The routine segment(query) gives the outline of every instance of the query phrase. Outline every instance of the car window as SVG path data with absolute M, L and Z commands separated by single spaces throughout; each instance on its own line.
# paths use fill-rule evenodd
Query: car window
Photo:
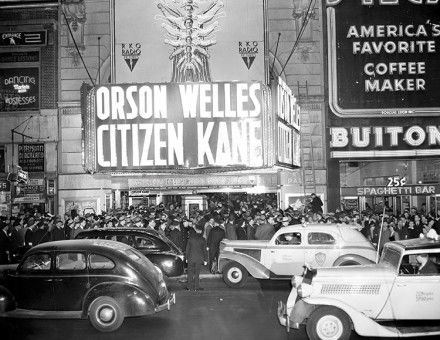
M 134 242 L 132 236 L 130 235 L 118 235 L 116 238 L 117 241 L 120 242 L 121 242 L 130 246 L 134 246 Z
M 80 253 L 71 252 L 67 253 L 61 253 L 56 255 L 56 269 L 61 270 L 84 270 L 86 267 L 86 260 L 84 254 Z
M 417 254 L 404 255 L 401 262 L 399 270 L 400 275 L 436 276 L 440 276 L 440 253 L 421 252 Z
M 152 239 L 147 237 L 139 236 L 134 236 L 135 240 L 136 248 L 141 249 L 155 249 L 161 247 Z
M 110 259 L 102 255 L 95 254 L 91 254 L 89 259 L 90 263 L 90 268 L 93 269 L 112 269 L 115 267 L 115 263 Z
M 50 270 L 51 268 L 51 258 L 49 254 L 46 254 L 42 253 L 40 254 L 36 254 L 28 256 L 24 261 L 21 270 L 32 271 L 39 271 Z
M 276 244 L 281 245 L 296 245 L 301 244 L 301 233 L 299 232 L 292 232 L 288 233 L 284 233 L 279 235 L 276 240 Z
M 308 243 L 312 245 L 323 245 L 334 244 L 335 240 L 332 235 L 322 232 L 310 232 L 308 235 Z

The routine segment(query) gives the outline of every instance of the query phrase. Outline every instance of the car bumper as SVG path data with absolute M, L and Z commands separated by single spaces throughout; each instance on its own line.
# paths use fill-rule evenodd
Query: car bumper
M 170 310 L 172 304 L 173 306 L 176 302 L 176 298 L 175 293 L 172 293 L 170 297 L 168 298 L 166 302 L 156 307 L 155 310 L 156 313 L 165 310 Z

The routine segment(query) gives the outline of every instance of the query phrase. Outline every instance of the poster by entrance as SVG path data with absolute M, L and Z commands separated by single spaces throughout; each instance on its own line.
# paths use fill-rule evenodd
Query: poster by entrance
M 263 144 L 267 142 L 264 124 L 268 110 L 266 103 L 263 99 L 264 85 L 258 82 L 251 83 L 241 82 L 233 83 L 179 83 L 155 84 L 151 83 L 137 84 L 105 85 L 94 88 L 88 95 L 88 113 L 86 117 L 86 167 L 92 171 L 124 171 L 174 169 L 224 168 L 256 168 L 264 166 Z
M 204 82 L 237 80 L 266 82 L 265 59 L 267 55 L 265 39 L 267 29 L 264 14 L 265 0 L 159 0 L 155 1 L 135 0 L 114 0 L 114 26 L 113 37 L 115 58 L 113 79 L 115 83 L 166 82 Z

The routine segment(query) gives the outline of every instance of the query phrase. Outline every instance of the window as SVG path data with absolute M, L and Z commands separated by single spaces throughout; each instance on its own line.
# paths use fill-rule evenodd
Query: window
M 312 232 L 308 234 L 308 243 L 312 245 L 323 245 L 334 244 L 335 240 L 332 235 L 326 233 L 320 232 Z
M 84 254 L 80 253 L 61 253 L 63 254 L 58 254 L 56 257 L 56 269 L 61 270 L 84 270 L 86 267 L 86 260 Z
M 424 253 L 412 254 L 403 256 L 401 264 L 399 270 L 399 275 L 420 275 L 425 276 L 440 275 L 440 253 L 434 253 L 422 252 Z
M 111 260 L 104 256 L 96 254 L 91 254 L 90 257 L 90 268 L 93 269 L 112 269 L 115 267 L 115 263 Z
M 148 249 L 157 248 L 157 246 L 155 242 L 149 238 L 140 236 L 135 236 L 136 248 L 143 249 Z
M 38 271 L 49 270 L 51 269 L 51 258 L 49 254 L 47 254 L 41 253 L 43 254 L 38 254 L 32 255 L 26 258 L 23 264 L 21 269 L 24 270 Z
M 288 233 L 280 234 L 277 239 L 276 242 L 276 244 L 283 245 L 296 245 L 301 244 L 301 233 L 297 232 L 291 232 L 293 233 Z

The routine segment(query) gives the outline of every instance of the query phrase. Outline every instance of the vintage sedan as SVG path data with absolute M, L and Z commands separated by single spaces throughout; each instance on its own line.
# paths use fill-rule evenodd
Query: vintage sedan
M 306 324 L 307 333 L 310 339 L 349 339 L 352 329 L 361 336 L 384 337 L 418 337 L 432 335 L 440 335 L 440 241 L 424 239 L 404 240 L 386 243 L 378 264 L 337 268 L 329 268 L 307 269 L 303 277 L 295 276 L 292 280 L 293 287 L 286 304 L 279 302 L 278 315 L 280 323 L 288 328 L 298 328 L 300 324 Z
M 223 240 L 220 246 L 220 253 L 218 263 L 219 270 L 222 274 L 225 283 L 231 287 L 239 287 L 244 284 L 249 274 L 258 279 L 289 279 L 295 274 L 302 274 L 305 264 L 315 267 L 332 266 L 344 266 L 371 263 L 375 262 L 376 254 L 375 248 L 359 231 L 348 225 L 336 224 L 306 224 L 304 225 L 294 225 L 280 228 L 270 240 L 234 240 Z
M 175 295 L 169 293 L 161 271 L 142 254 L 130 246 L 118 242 L 103 240 L 70 240 L 44 243 L 34 247 L 26 253 L 16 270 L 5 272 L 0 285 L 0 316 L 7 317 L 46 318 L 88 318 L 91 324 L 99 331 L 108 332 L 118 329 L 122 324 L 125 317 L 146 316 L 169 308 L 175 301 Z
M 181 276 L 184 272 L 184 253 L 166 237 L 154 230 L 141 228 L 100 228 L 98 229 L 91 229 L 80 232 L 75 239 L 102 239 L 118 241 L 129 245 L 135 248 L 143 254 L 154 264 L 162 270 L 163 274 L 169 277 Z

